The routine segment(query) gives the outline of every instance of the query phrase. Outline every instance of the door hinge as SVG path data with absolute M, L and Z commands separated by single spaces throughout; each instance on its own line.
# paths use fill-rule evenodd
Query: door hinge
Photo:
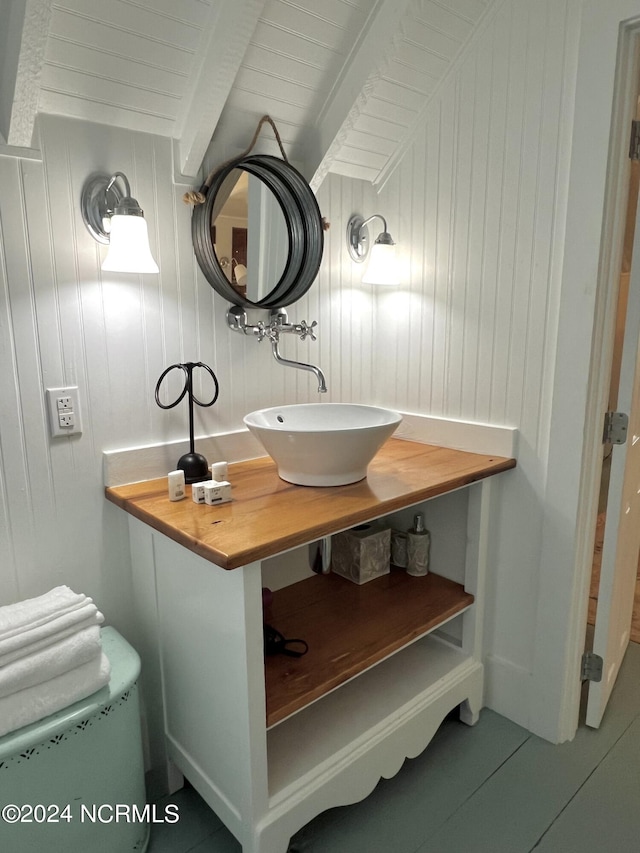
M 632 120 L 631 135 L 630 139 L 629 156 L 630 160 L 640 160 L 640 120 Z
M 614 412 L 610 411 L 605 413 L 603 435 L 603 444 L 623 444 L 627 441 L 628 423 L 628 415 L 622 412 Z
M 603 658 L 592 652 L 584 652 L 581 664 L 581 681 L 599 682 L 602 680 L 603 664 Z

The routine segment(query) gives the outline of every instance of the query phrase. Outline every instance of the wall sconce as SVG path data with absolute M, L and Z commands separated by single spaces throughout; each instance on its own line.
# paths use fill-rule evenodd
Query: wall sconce
M 97 174 L 90 177 L 83 187 L 81 199 L 81 208 L 83 220 L 89 232 L 97 242 L 109 245 L 109 250 L 101 268 L 106 271 L 141 273 L 158 273 L 159 269 L 151 254 L 149 243 L 147 225 L 142 211 L 136 199 L 132 198 L 128 180 L 122 172 L 115 172 L 112 176 Z M 125 188 L 124 196 L 117 182 L 120 178 Z
M 395 285 L 399 284 L 399 273 L 396 255 L 395 243 L 387 230 L 386 220 L 379 213 L 365 219 L 356 214 L 351 217 L 347 225 L 347 244 L 350 257 L 358 263 L 363 263 L 368 257 L 368 264 L 361 281 L 366 284 L 372 284 Z M 376 217 L 382 220 L 384 229 L 378 236 L 373 244 L 370 244 L 367 225 Z

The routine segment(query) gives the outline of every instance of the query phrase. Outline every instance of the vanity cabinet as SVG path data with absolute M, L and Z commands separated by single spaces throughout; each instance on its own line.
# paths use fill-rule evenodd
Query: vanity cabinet
M 168 758 L 179 768 L 242 844 L 243 853 L 285 853 L 290 837 L 322 810 L 364 799 L 382 777 L 393 777 L 405 760 L 422 752 L 447 714 L 458 705 L 463 721 L 473 725 L 483 704 L 482 625 L 493 476 L 512 468 L 516 462 L 390 438 L 372 462 L 366 480 L 343 487 L 303 488 L 280 481 L 270 458 L 230 465 L 234 501 L 219 508 L 167 501 L 166 479 L 106 489 L 108 498 L 129 513 L 136 605 L 148 725 L 162 727 Z M 418 507 L 432 531 L 432 573 L 415 579 L 399 569 L 360 586 L 334 574 L 315 575 L 308 568 L 309 543 L 378 517 L 405 528 Z M 263 585 L 277 587 L 267 620 L 286 636 L 306 639 L 310 652 L 301 658 L 263 655 Z

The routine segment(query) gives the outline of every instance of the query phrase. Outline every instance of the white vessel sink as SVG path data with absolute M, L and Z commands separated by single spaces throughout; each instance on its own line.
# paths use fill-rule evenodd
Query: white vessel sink
M 245 416 L 244 421 L 249 429 L 261 442 L 278 467 L 278 474 L 282 479 L 295 484 L 309 486 L 324 486 L 345 485 L 365 478 L 368 465 L 384 442 L 403 420 L 399 414 L 390 410 L 373 406 L 350 404 L 317 403 L 275 407 L 258 410 Z

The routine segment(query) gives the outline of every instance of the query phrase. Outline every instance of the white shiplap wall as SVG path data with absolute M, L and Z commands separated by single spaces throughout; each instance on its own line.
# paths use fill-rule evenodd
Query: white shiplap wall
M 431 104 L 399 165 L 381 192 L 376 208 L 387 217 L 390 232 L 404 248 L 405 284 L 401 290 L 379 294 L 375 344 L 377 381 L 388 403 L 400 409 L 517 427 L 519 431 L 519 467 L 501 483 L 502 504 L 495 533 L 488 641 L 489 701 L 500 711 L 528 726 L 528 694 L 537 620 L 537 590 L 560 290 L 562 243 L 568 176 L 563 170 L 571 115 L 572 71 L 578 27 L 569 2 L 514 0 L 500 4 L 469 52 Z
M 404 311 L 383 310 L 388 321 L 379 328 L 385 345 L 399 338 L 390 314 L 405 323 L 407 356 L 416 366 L 422 364 L 421 381 L 410 390 L 411 401 L 434 413 L 498 423 L 531 421 L 531 443 L 538 445 L 548 414 L 540 405 L 543 382 L 553 364 L 553 318 L 555 314 L 552 243 L 562 188 L 556 177 L 567 27 L 565 3 L 537 3 L 534 16 L 526 2 L 505 3 L 470 56 L 431 107 L 402 163 L 381 193 L 379 205 L 405 249 L 405 294 L 425 299 L 423 317 Z M 396 294 L 381 294 L 391 310 L 397 300 Z M 396 385 L 399 401 L 407 397 L 407 391 Z
M 538 568 L 559 291 L 560 230 L 564 214 L 566 179 L 559 167 L 564 157 L 576 21 L 568 15 L 571 0 L 504 0 L 433 101 L 394 173 L 378 197 L 370 185 L 333 175 L 326 179 L 318 196 L 322 211 L 332 223 L 321 274 L 308 296 L 289 311 L 294 318 L 320 321 L 319 343 L 284 341 L 283 353 L 319 363 L 328 375 L 329 399 L 377 402 L 412 411 L 517 426 L 520 431 L 519 466 L 498 488 L 502 508 L 493 533 L 494 581 L 488 625 L 489 699 L 498 710 L 527 725 L 528 689 L 534 643 Z M 95 596 L 109 618 L 126 633 L 130 622 L 125 525 L 120 513 L 102 499 L 101 451 L 184 436 L 186 414 L 160 412 L 153 403 L 153 386 L 163 367 L 177 360 L 203 359 L 217 371 L 222 389 L 219 403 L 199 419 L 202 433 L 236 428 L 245 412 L 259 406 L 316 397 L 312 375 L 275 366 L 264 344 L 229 333 L 224 322 L 225 307 L 198 273 L 190 243 L 189 214 L 180 201 L 184 187 L 172 185 L 172 152 L 166 139 L 49 117 L 41 123 L 43 163 L 0 157 L 0 390 L 0 600 L 14 600 L 63 582 Z M 161 269 L 160 277 L 121 277 L 117 282 L 99 273 L 99 249 L 85 232 L 77 205 L 83 181 L 95 169 L 126 171 L 148 216 L 151 238 Z M 344 249 L 344 226 L 354 212 L 384 214 L 403 254 L 404 286 L 386 293 L 363 287 Z M 86 428 L 83 437 L 58 443 L 48 440 L 42 388 L 72 383 L 80 386 Z
M 122 514 L 103 500 L 101 452 L 185 437 L 187 410 L 160 411 L 152 395 L 162 369 L 175 361 L 202 360 L 213 366 L 222 388 L 217 406 L 198 413 L 197 433 L 206 434 L 240 428 L 242 415 L 258 406 L 316 398 L 313 376 L 276 365 L 266 344 L 231 333 L 225 326 L 226 304 L 215 295 L 197 268 L 190 241 L 190 212 L 180 199 L 186 187 L 172 185 L 172 147 L 167 139 L 72 120 L 44 117 L 40 127 L 43 162 L 0 156 L 0 407 L 0 603 L 32 596 L 62 582 L 94 596 L 110 620 L 126 632 L 131 620 L 126 528 Z M 373 191 L 364 185 L 335 178 L 328 182 L 320 199 L 323 211 L 336 225 L 329 233 L 321 277 L 306 300 L 291 309 L 291 317 L 320 320 L 319 342 L 300 344 L 301 357 L 320 363 L 327 375 L 331 399 L 369 396 L 372 366 L 359 347 L 372 336 L 372 300 L 361 306 L 353 328 L 344 318 L 342 238 L 344 211 L 363 207 L 362 195 Z M 124 170 L 147 216 L 152 245 L 161 270 L 160 276 L 107 275 L 98 269 L 103 249 L 87 234 L 80 215 L 79 200 L 84 179 L 95 170 Z M 85 432 L 79 437 L 50 440 L 44 406 L 44 388 L 78 384 Z M 288 354 L 294 342 L 285 341 L 281 349 Z M 351 377 L 351 361 L 360 365 Z

